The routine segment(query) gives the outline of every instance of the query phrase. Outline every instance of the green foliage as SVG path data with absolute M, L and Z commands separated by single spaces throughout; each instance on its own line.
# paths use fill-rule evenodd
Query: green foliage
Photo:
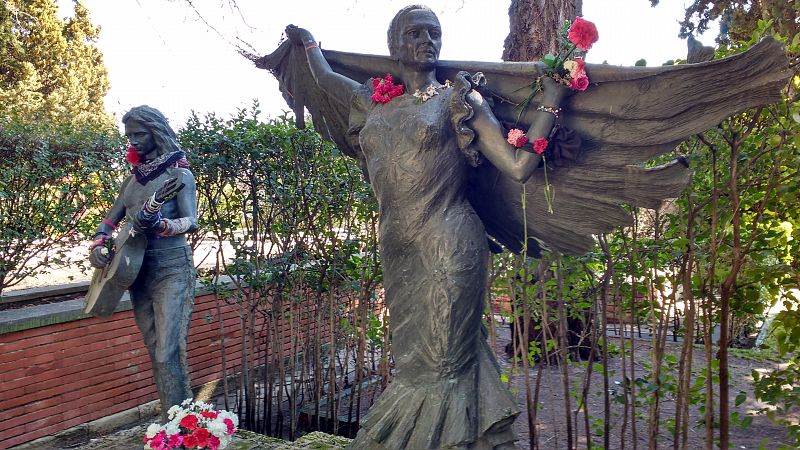
M 800 404 L 797 351 L 800 347 L 800 302 L 797 292 L 800 282 L 800 201 L 800 95 L 800 77 L 794 77 L 783 102 L 756 110 L 745 111 L 681 145 L 677 151 L 688 161 L 693 172 L 691 188 L 672 204 L 666 204 L 658 211 L 632 210 L 635 227 L 616 230 L 602 238 L 608 249 L 608 267 L 605 254 L 591 253 L 579 258 L 562 258 L 565 292 L 559 293 L 576 313 L 589 312 L 605 277 L 610 281 L 607 300 L 610 309 L 633 329 L 650 328 L 655 347 L 667 336 L 658 332 L 677 325 L 672 318 L 685 319 L 689 306 L 681 290 L 686 270 L 694 305 L 693 328 L 671 330 L 697 340 L 722 323 L 721 304 L 727 303 L 731 346 L 749 335 L 776 304 L 785 307 L 776 317 L 768 355 L 781 354 L 788 360 L 788 368 L 762 374 L 756 384 L 755 397 L 774 406 L 781 405 L 770 417 L 786 425 L 798 446 L 799 424 L 785 420 L 786 413 Z M 705 413 L 707 408 L 720 408 L 722 401 L 705 398 L 706 383 L 718 388 L 725 380 L 720 380 L 721 363 L 715 358 L 683 374 L 692 381 L 682 380 L 678 369 L 686 360 L 669 355 L 654 356 L 635 377 L 624 377 L 612 394 L 616 401 L 648 408 L 665 398 L 682 396 L 682 403 Z M 749 19 L 716 54 L 718 58 L 742 52 L 769 34 L 785 43 L 790 60 L 800 54 L 800 36 L 774 14 L 768 19 L 761 9 L 748 9 Z M 539 284 L 545 287 L 545 297 L 553 301 L 559 295 L 553 282 L 531 284 L 529 269 L 496 280 L 494 285 L 518 299 L 525 299 L 533 317 L 540 313 L 545 303 L 540 300 Z M 727 419 L 734 426 L 747 427 L 754 418 L 734 410 Z M 666 425 L 672 432 L 679 422 L 684 434 L 689 425 L 668 417 L 648 425 Z M 746 399 L 741 394 L 729 397 L 733 407 L 743 405 Z M 540 344 L 529 350 L 532 361 L 541 358 Z M 607 348 L 632 356 L 626 340 L 621 349 Z M 772 8 L 777 2 L 761 2 L 761 6 Z M 714 5 L 698 0 L 693 7 Z M 655 165 L 667 162 L 663 159 L 647 163 Z M 722 2 L 720 12 L 732 5 Z M 598 431 L 601 424 L 589 424 Z M 588 275 L 578 275 L 578 267 Z
M 180 133 L 179 140 L 189 153 L 197 180 L 201 225 L 218 239 L 232 241 L 237 256 L 226 272 L 244 277 L 251 286 L 288 282 L 287 277 L 301 274 L 315 289 L 327 289 L 331 281 L 338 285 L 343 280 L 358 280 L 366 263 L 375 269 L 376 265 L 366 259 L 360 244 L 365 222 L 375 212 L 375 201 L 356 164 L 340 155 L 337 149 L 311 130 L 297 130 L 287 116 L 261 123 L 257 106 L 249 110 L 241 110 L 234 118 L 223 120 L 211 113 L 202 119 L 194 115 Z M 326 273 L 335 258 L 336 271 Z
M 75 2 L 73 16 L 65 20 L 57 18 L 57 6 L 55 0 L 7 0 L 0 4 L 0 114 L 24 117 L 37 116 L 53 122 L 85 124 L 93 123 L 103 126 L 113 126 L 112 118 L 105 112 L 103 101 L 109 87 L 107 73 L 101 52 L 95 45 L 100 31 L 91 23 L 88 11 L 79 0 Z
M 65 264 L 66 246 L 92 233 L 97 218 L 109 205 L 118 188 L 120 171 L 114 163 L 122 153 L 123 142 L 111 118 L 104 110 L 103 99 L 108 89 L 107 75 L 100 52 L 94 44 L 98 36 L 98 29 L 92 25 L 85 6 L 75 1 L 73 17 L 64 20 L 58 19 L 56 2 L 52 0 L 8 0 L 0 3 L 0 291 L 44 270 Z
M 755 369 L 752 373 L 755 389 L 754 393 L 758 399 L 768 404 L 772 407 L 765 408 L 760 411 L 765 414 L 774 422 L 786 427 L 790 438 L 796 445 L 800 442 L 800 423 L 790 419 L 792 413 L 797 411 L 800 406 L 800 362 L 796 357 L 789 360 L 786 365 L 767 374 L 762 374 Z
M 67 263 L 66 252 L 93 231 L 98 217 L 109 207 L 114 198 L 120 182 L 121 171 L 114 163 L 122 153 L 123 141 L 116 130 L 93 127 L 81 127 L 38 120 L 34 121 L 0 118 L 0 293 L 5 288 L 16 284 L 24 278 L 35 275 L 44 269 L 56 267 Z
M 718 20 L 720 24 L 720 31 L 716 41 L 723 44 L 734 42 L 747 41 L 755 30 L 759 27 L 759 21 L 773 21 L 777 32 L 785 36 L 793 37 L 798 32 L 797 7 L 793 2 L 784 0 L 763 0 L 759 1 L 747 0 L 694 0 L 686 7 L 684 19 L 680 23 L 680 36 L 685 37 L 693 33 L 700 34 L 708 30 L 710 23 Z M 656 6 L 660 0 L 650 0 L 652 6 Z
M 200 227 L 206 234 L 192 237 L 214 241 L 220 249 L 216 255 L 216 266 L 208 275 L 229 275 L 240 289 L 219 297 L 238 307 L 243 324 L 252 324 L 257 317 L 266 321 L 262 331 L 249 330 L 241 339 L 258 352 L 272 348 L 264 379 L 277 380 L 295 376 L 306 355 L 317 354 L 324 345 L 352 354 L 369 351 L 373 358 L 372 369 L 388 375 L 388 318 L 381 314 L 377 289 L 381 274 L 377 249 L 377 209 L 375 200 L 355 161 L 348 159 L 311 129 L 298 130 L 288 116 L 262 121 L 258 104 L 226 120 L 209 113 L 202 118 L 194 114 L 179 134 L 179 141 L 188 154 L 197 182 Z M 329 386 L 341 383 L 349 371 L 348 367 L 323 367 L 324 362 L 318 359 L 304 383 Z M 243 427 L 265 432 L 257 418 L 255 401 L 248 400 L 241 412 Z M 288 327 L 295 355 L 288 356 L 273 346 L 285 338 Z M 246 373 L 265 362 L 248 357 L 234 370 Z M 241 388 L 245 397 L 256 390 L 253 378 L 249 378 Z M 374 357 L 380 349 L 380 363 L 376 366 Z M 291 401 L 303 401 L 303 394 Z M 271 400 L 282 404 L 280 398 Z

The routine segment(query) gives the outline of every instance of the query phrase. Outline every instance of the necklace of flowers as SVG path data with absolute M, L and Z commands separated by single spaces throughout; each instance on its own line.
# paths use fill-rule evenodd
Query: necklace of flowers
M 535 139 L 529 147 L 529 139 L 523 130 L 515 128 L 510 130 L 507 136 L 507 142 L 517 148 L 529 152 L 541 155 L 543 163 L 545 184 L 544 187 L 544 193 L 545 199 L 549 213 L 553 214 L 554 190 L 548 179 L 547 172 L 547 162 L 544 154 L 550 145 L 549 140 L 543 137 Z M 523 197 L 525 196 L 525 186 L 523 183 Z M 523 198 L 523 209 L 525 208 L 525 203 Z M 523 211 L 523 215 L 526 213 Z
M 423 92 L 418 89 L 412 94 L 418 104 L 424 102 L 428 100 L 434 96 L 439 94 L 439 90 L 440 91 L 450 88 L 452 86 L 452 82 L 450 80 L 446 80 L 444 84 L 436 87 L 431 83 Z
M 373 102 L 385 104 L 392 100 L 394 98 L 403 95 L 405 89 L 403 84 L 399 84 L 395 85 L 391 74 L 387 73 L 383 78 L 378 77 L 373 79 L 373 93 L 371 97 Z

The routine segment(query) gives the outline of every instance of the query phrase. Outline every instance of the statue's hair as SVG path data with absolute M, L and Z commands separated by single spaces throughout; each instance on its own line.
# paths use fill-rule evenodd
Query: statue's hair
M 424 5 L 416 4 L 407 6 L 398 11 L 390 23 L 387 33 L 387 40 L 390 56 L 394 57 L 397 53 L 399 46 L 399 36 L 397 36 L 397 29 L 400 19 L 406 14 L 412 11 L 418 10 L 429 11 L 439 22 L 439 20 L 435 13 L 428 7 Z
M 152 135 L 156 146 L 159 150 L 158 154 L 170 153 L 181 149 L 178 143 L 176 134 L 169 124 L 165 116 L 158 110 L 152 107 L 145 105 L 141 105 L 130 109 L 122 118 L 123 125 L 129 121 L 134 121 L 139 123 L 147 129 Z

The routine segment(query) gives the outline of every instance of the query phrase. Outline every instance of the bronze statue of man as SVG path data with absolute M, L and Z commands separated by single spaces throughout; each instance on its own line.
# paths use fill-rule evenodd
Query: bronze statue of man
M 89 259 L 93 267 L 102 268 L 109 264 L 111 256 L 104 243 L 124 219 L 132 229 L 130 233 L 146 237 L 146 246 L 138 273 L 129 289 L 134 315 L 150 357 L 159 398 L 161 402 L 162 419 L 166 421 L 166 413 L 169 408 L 192 396 L 186 360 L 187 339 L 194 298 L 196 276 L 191 249 L 184 234 L 197 230 L 197 207 L 195 181 L 183 151 L 177 143 L 176 136 L 163 114 L 154 108 L 144 105 L 130 109 L 122 119 L 130 146 L 128 160 L 134 164 L 131 174 L 123 181 L 117 199 L 98 226 Z

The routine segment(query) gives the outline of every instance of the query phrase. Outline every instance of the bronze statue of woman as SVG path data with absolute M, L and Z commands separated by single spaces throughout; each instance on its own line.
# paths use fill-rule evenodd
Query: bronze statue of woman
M 409 92 L 386 103 L 373 102 L 373 83 L 359 83 L 333 71 L 308 31 L 292 27 L 286 29 L 290 40 L 303 45 L 315 80 L 337 102 L 350 106 L 350 131 L 357 133 L 371 183 L 380 204 L 380 245 L 386 301 L 392 318 L 392 350 L 397 366 L 396 376 L 363 423 L 353 448 L 437 448 L 471 444 L 487 448 L 514 443 L 511 425 L 518 412 L 514 400 L 502 384 L 496 363 L 480 329 L 489 256 L 485 229 L 466 196 L 470 168 L 483 156 L 511 177 L 524 183 L 542 159 L 538 154 L 515 148 L 506 141 L 503 129 L 466 74 L 459 74 L 451 84 L 443 84 L 435 77 L 442 33 L 438 18 L 428 8 L 413 6 L 402 9 L 393 19 L 388 33 L 390 55 L 398 61 L 397 76 Z M 541 110 L 529 132 L 531 140 L 548 135 L 556 115 Z M 545 88 L 545 104 L 556 111 L 567 88 L 553 82 Z M 437 92 L 425 101 L 418 100 L 411 92 Z
M 489 237 L 518 252 L 527 236 L 531 255 L 544 246 L 570 254 L 585 252 L 593 243 L 592 234 L 607 231 L 629 220 L 620 203 L 649 206 L 684 189 L 689 173 L 679 162 L 647 170 L 633 165 L 670 150 L 684 137 L 711 127 L 730 114 L 749 106 L 776 100 L 777 90 L 786 77 L 774 44 L 764 50 L 772 56 L 753 71 L 752 60 L 687 73 L 672 69 L 632 71 L 587 67 L 593 86 L 585 93 L 568 96 L 566 88 L 542 76 L 543 88 L 526 109 L 519 108 L 531 91 L 523 89 L 543 72 L 538 64 L 439 62 L 442 32 L 437 16 L 427 7 L 413 4 L 397 12 L 388 29 L 389 57 L 322 51 L 308 30 L 290 26 L 285 30 L 289 40 L 256 64 L 273 72 L 281 82 L 281 89 L 301 123 L 304 105 L 310 109 L 316 128 L 349 155 L 360 159 L 378 199 L 380 211 L 380 244 L 386 301 L 392 321 L 392 350 L 396 363 L 396 376 L 364 419 L 351 449 L 515 448 L 511 425 L 519 412 L 499 373 L 481 324 L 489 256 Z M 540 155 L 509 145 L 501 120 L 518 117 L 527 128 L 528 139 L 549 138 L 556 119 L 563 127 L 561 140 L 566 155 L 570 142 L 584 150 L 557 167 L 548 167 L 549 182 L 558 192 L 552 204 L 544 205 L 544 169 Z M 691 82 L 705 71 L 733 70 L 735 92 L 751 91 L 734 100 L 725 100 L 730 93 L 687 98 L 708 88 Z M 648 90 L 671 87 L 654 95 L 663 105 L 651 105 Z M 487 87 L 481 75 L 472 76 L 457 69 L 485 72 Z M 780 75 L 763 77 L 767 69 L 777 70 Z M 520 205 L 524 185 L 527 207 Z M 405 85 L 402 93 L 393 83 Z

